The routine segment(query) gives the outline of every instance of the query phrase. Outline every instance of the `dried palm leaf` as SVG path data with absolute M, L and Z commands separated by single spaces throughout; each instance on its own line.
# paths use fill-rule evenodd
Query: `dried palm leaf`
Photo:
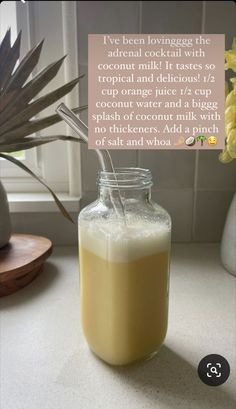
M 4 64 L 8 53 L 10 49 L 10 29 L 8 29 L 0 45 L 0 72 L 1 72 L 3 64 Z
M 25 82 L 36 66 L 39 60 L 40 55 L 42 48 L 44 40 L 42 40 L 39 44 L 27 53 L 27 54 L 22 60 L 17 68 L 14 73 L 14 77 L 12 75 L 8 83 L 5 87 L 4 92 L 5 93 L 13 89 L 19 88 L 23 86 Z
M 5 153 L 9 153 L 14 152 L 30 149 L 33 147 L 39 146 L 45 144 L 59 140 L 68 141 L 78 142 L 81 143 L 85 143 L 84 141 L 76 137 L 60 135 L 59 135 L 54 136 L 32 137 L 26 136 L 28 137 L 24 138 L 21 142 L 13 142 L 7 145 L 2 145 L 2 149 Z
M 59 122 L 60 121 L 60 117 L 56 114 L 40 119 L 32 120 L 28 121 L 17 127 L 17 132 L 16 134 L 16 129 L 14 126 L 12 130 L 11 130 L 7 132 L 2 134 L 2 136 L 0 133 L 0 140 L 1 144 L 5 142 L 5 143 L 9 143 L 12 141 L 16 141 L 20 140 L 24 137 L 33 133 L 41 130 L 51 126 Z M 80 107 L 73 109 L 73 113 L 78 113 L 86 109 L 86 106 L 82 106 L 84 107 Z
M 0 157 L 1 157 L 4 159 L 8 160 L 21 168 L 38 181 L 48 189 L 48 190 L 52 195 L 58 207 L 63 215 L 69 220 L 73 223 L 73 220 L 64 207 L 60 201 L 50 187 L 48 187 L 46 183 L 41 179 L 33 172 L 26 166 L 20 161 L 13 157 L 5 154 L 0 153 Z
M 11 78 L 12 72 L 20 55 L 21 31 L 12 47 L 11 46 L 7 53 L 6 57 L 3 61 L 1 69 L 0 82 L 0 89 L 2 89 L 2 93 L 9 79 Z
M 13 115 L 15 112 L 19 112 L 24 109 L 27 105 L 57 74 L 65 58 L 65 56 L 59 60 L 45 68 L 36 75 L 32 80 L 27 82 L 27 83 L 23 88 L 15 90 L 9 92 L 1 98 L 2 102 L 2 110 L 0 106 L 0 113 L 6 106 L 6 110 L 4 112 L 4 116 L 1 112 L 2 122 Z M 5 100 L 8 100 L 6 105 Z M 78 77 L 82 78 L 83 76 Z
M 15 67 L 20 55 L 21 32 L 11 48 L 11 33 L 8 29 L 0 45 L 0 157 L 13 163 L 28 173 L 46 187 L 52 195 L 56 203 L 63 215 L 72 221 L 70 216 L 50 187 L 19 160 L 8 154 L 14 152 L 28 149 L 48 143 L 59 140 L 82 142 L 79 138 L 64 135 L 44 136 L 33 136 L 34 133 L 53 125 L 62 119 L 57 115 L 51 115 L 47 117 L 39 119 L 32 119 L 43 110 L 66 95 L 76 86 L 83 75 L 44 95 L 36 99 L 35 98 L 50 82 L 57 74 L 66 56 L 47 66 L 31 79 L 28 79 L 37 65 L 39 60 L 43 45 L 43 41 L 29 51 L 21 61 L 15 70 Z M 88 107 L 85 106 L 72 109 L 75 113 L 79 113 Z

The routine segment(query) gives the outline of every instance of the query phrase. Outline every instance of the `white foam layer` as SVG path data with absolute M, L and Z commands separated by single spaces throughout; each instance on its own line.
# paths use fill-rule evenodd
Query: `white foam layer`
M 80 246 L 109 261 L 118 262 L 126 262 L 168 250 L 170 246 L 170 231 L 167 226 L 161 225 L 146 221 L 135 221 L 135 223 L 130 222 L 125 225 L 117 221 L 112 221 L 101 220 L 97 221 L 92 221 L 88 222 L 84 221 L 80 223 L 79 234 Z

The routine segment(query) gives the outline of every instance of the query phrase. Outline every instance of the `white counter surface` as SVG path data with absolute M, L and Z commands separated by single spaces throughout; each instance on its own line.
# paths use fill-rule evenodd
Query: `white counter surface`
M 57 248 L 45 266 L 44 272 L 26 288 L 15 294 L 1 299 L 0 368 L 0 409 L 162 409 L 236 409 L 236 361 L 235 357 L 236 343 L 236 279 L 225 271 L 220 265 L 218 245 L 208 244 L 173 245 L 171 272 L 169 328 L 165 343 L 157 357 L 152 360 L 131 367 L 121 368 L 110 367 L 95 357 L 88 348 L 80 328 L 79 311 L 79 286 L 76 248 Z M 206 355 L 215 353 L 225 356 L 231 365 L 231 375 L 226 383 L 218 387 L 211 387 L 202 383 L 198 377 L 196 369 L 200 360 Z

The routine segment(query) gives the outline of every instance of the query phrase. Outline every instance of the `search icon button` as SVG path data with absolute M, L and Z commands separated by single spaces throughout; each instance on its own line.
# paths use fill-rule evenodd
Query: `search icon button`
M 211 354 L 206 356 L 199 362 L 198 369 L 198 374 L 201 381 L 207 385 L 212 386 L 218 386 L 223 384 L 228 378 L 230 374 L 230 366 L 227 360 L 223 356 L 216 354 Z

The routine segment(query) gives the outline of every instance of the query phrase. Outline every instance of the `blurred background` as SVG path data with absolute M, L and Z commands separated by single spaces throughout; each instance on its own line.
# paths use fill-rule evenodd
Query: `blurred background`
M 60 57 L 66 51 L 68 55 L 64 71 L 58 79 L 57 85 L 66 78 L 71 79 L 79 73 L 87 73 L 88 55 L 88 34 L 125 33 L 196 33 L 226 34 L 226 49 L 230 48 L 236 31 L 236 6 L 234 1 L 105 1 L 49 2 L 36 1 L 23 3 L 17 1 L 16 10 L 17 31 L 23 28 L 23 44 L 24 50 L 45 38 L 45 47 L 41 60 L 42 66 Z M 112 156 L 116 166 L 133 166 L 149 168 L 152 172 L 154 181 L 153 199 L 168 210 L 173 220 L 173 240 L 179 242 L 215 242 L 220 241 L 227 211 L 236 188 L 236 161 L 226 164 L 221 164 L 218 159 L 219 151 L 192 152 L 186 151 L 123 151 L 112 150 Z M 95 199 L 97 194 L 96 179 L 98 167 L 93 152 L 82 146 L 80 152 L 77 146 L 65 148 L 65 144 L 59 142 L 46 148 L 39 148 L 31 161 L 36 161 L 39 171 L 52 187 L 69 197 L 65 202 L 72 214 L 77 217 L 76 197 L 81 196 L 80 206 L 84 206 Z M 15 232 L 25 232 L 31 226 L 32 233 L 47 235 L 58 244 L 75 244 L 77 239 L 76 227 L 72 226 L 57 213 L 52 205 L 43 203 L 39 206 L 29 205 L 26 198 L 24 207 L 13 193 L 20 190 L 20 184 L 14 185 L 6 171 L 2 170 L 9 196 Z M 80 82 L 79 89 L 66 102 L 71 106 L 82 105 L 87 104 L 87 77 Z M 38 187 L 33 187 L 28 180 L 27 188 L 22 184 L 23 191 L 33 192 L 31 196 L 37 198 Z M 0 16 L 1 30 L 3 32 L 3 21 Z M 86 113 L 81 118 L 86 122 Z M 24 224 L 27 215 L 28 225 Z M 55 128 L 60 130 L 60 124 Z

